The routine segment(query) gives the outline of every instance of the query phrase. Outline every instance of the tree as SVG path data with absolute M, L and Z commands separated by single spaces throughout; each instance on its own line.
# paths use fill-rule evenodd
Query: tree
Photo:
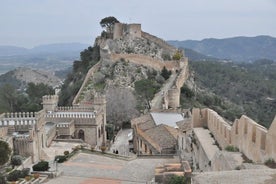
M 4 141 L 1 141 L 0 139 L 0 166 L 4 165 L 9 159 L 11 152 L 11 150 L 8 143 Z
M 113 27 L 115 23 L 119 23 L 119 22 L 115 17 L 111 16 L 103 18 L 100 22 L 101 27 L 105 29 L 106 29 L 107 33 L 108 31 L 110 34 L 113 29 Z
M 168 71 L 166 67 L 164 66 L 161 72 L 161 76 L 164 77 L 165 81 L 166 80 L 170 77 L 171 73 L 171 71 Z
M 5 85 L 1 87 L 0 92 L 0 98 L 2 109 L 4 109 L 11 112 L 17 111 L 17 100 L 19 95 L 15 88 L 11 85 L 9 84 L 5 84 Z
M 183 55 L 182 51 L 178 50 L 177 50 L 175 54 L 173 56 L 173 60 L 180 60 L 183 56 Z
M 143 80 L 136 81 L 135 84 L 135 90 L 138 95 L 145 100 L 147 105 L 150 110 L 151 106 L 150 108 L 150 102 L 153 98 L 155 94 L 160 89 L 160 85 L 156 82 L 152 80 L 146 79 L 141 79 Z
M 138 111 L 136 109 L 136 103 L 137 105 L 136 99 L 131 90 L 126 88 L 121 88 L 111 87 L 107 90 L 106 94 L 107 104 L 107 121 L 120 127 L 121 127 L 123 122 L 129 122 L 130 120 L 138 115 Z

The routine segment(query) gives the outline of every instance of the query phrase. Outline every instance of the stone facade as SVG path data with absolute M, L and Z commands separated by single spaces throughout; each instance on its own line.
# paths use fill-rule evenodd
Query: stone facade
M 127 24 L 119 23 L 115 23 L 114 28 L 113 35 L 113 39 L 118 39 L 124 36 L 135 37 L 141 37 L 141 24 Z
M 262 163 L 271 158 L 276 160 L 276 145 L 275 141 L 276 137 L 276 117 L 271 125 L 269 129 L 267 129 L 254 121 L 248 117 L 244 115 L 239 119 L 236 119 L 233 124 L 230 124 L 226 121 L 214 111 L 210 109 L 193 109 L 192 118 L 193 116 L 193 127 L 203 127 L 207 128 L 214 137 L 214 138 L 222 149 L 230 145 L 238 148 L 245 156 L 253 161 L 253 162 Z
M 13 148 L 15 153 L 24 156 L 31 156 L 33 163 L 41 159 L 44 151 L 42 151 L 51 145 L 52 140 L 59 136 L 60 137 L 72 139 L 80 139 L 92 146 L 95 147 L 105 144 L 106 140 L 105 123 L 106 125 L 106 104 L 105 97 L 100 96 L 94 98 L 92 102 L 88 102 L 81 104 L 76 104 L 70 107 L 57 107 L 58 95 L 43 96 L 43 108 L 40 112 L 8 113 L 0 114 L 0 122 L 1 138 L 8 137 L 13 137 Z

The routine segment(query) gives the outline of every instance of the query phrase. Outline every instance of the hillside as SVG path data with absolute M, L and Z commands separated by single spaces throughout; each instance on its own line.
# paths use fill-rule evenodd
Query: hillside
M 268 60 L 260 60 L 250 64 L 237 64 L 229 62 L 199 61 L 201 62 L 190 62 L 190 70 L 193 71 L 189 81 L 186 86 L 182 91 L 183 92 L 182 99 L 182 105 L 187 108 L 193 106 L 204 107 L 210 107 L 229 120 L 233 121 L 235 118 L 239 118 L 243 114 L 245 114 L 259 123 L 267 127 L 270 125 L 276 113 L 276 63 Z
M 60 78 L 57 77 L 51 73 L 43 71 L 30 69 L 31 68 L 18 68 L 14 70 L 13 70 L 2 75 L 0 75 L 0 87 L 6 84 L 10 84 L 11 85 L 17 89 L 24 89 L 28 83 L 36 83 L 34 84 L 42 83 L 53 87 L 61 85 L 62 82 Z
M 212 38 L 199 41 L 192 40 L 180 41 L 168 41 L 168 43 L 173 45 L 176 47 L 188 48 L 208 56 L 217 58 L 242 62 L 247 62 L 254 61 L 260 59 L 265 59 L 276 60 L 276 38 L 268 36 L 257 36 L 255 37 L 237 37 L 222 39 L 216 39 Z
M 27 49 L 22 47 L 6 46 L 0 46 L 0 75 L 18 67 L 26 67 L 34 69 L 41 69 L 50 71 L 54 71 L 63 70 L 71 66 L 72 66 L 72 61 L 79 59 L 79 53 L 84 49 L 88 47 L 88 44 L 74 43 L 59 43 L 55 44 L 42 45 L 38 46 L 31 49 Z

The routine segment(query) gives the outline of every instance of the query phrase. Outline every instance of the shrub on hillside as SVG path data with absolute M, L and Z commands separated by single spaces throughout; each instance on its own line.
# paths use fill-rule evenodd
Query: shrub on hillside
M 171 73 L 171 71 L 168 71 L 166 67 L 163 67 L 162 71 L 161 72 L 161 76 L 164 77 L 165 81 L 166 80 L 170 77 Z

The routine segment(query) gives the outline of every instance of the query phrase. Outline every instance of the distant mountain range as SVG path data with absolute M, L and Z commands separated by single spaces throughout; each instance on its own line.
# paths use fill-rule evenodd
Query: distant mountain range
M 216 39 L 212 38 L 208 39 L 204 39 L 200 41 L 192 40 L 179 41 L 173 40 L 167 42 L 175 47 L 184 48 L 188 48 L 207 56 L 211 58 L 216 58 L 229 60 L 241 62 L 249 62 L 254 61 L 260 59 L 269 59 L 275 61 L 276 59 L 276 38 L 268 36 L 258 36 L 254 37 L 237 37 L 222 39 Z
M 78 60 L 81 52 L 89 46 L 88 44 L 76 43 L 59 43 L 55 44 L 42 45 L 38 46 L 31 49 L 21 47 L 11 46 L 0 46 L 0 74 L 5 73 L 18 67 L 29 67 L 29 68 L 53 71 L 63 70 L 71 66 L 74 60 Z
M 89 46 L 88 44 L 76 43 L 56 43 L 54 44 L 49 44 L 36 46 L 33 48 L 29 49 L 22 47 L 12 46 L 6 45 L 8 46 L 3 45 L 1 46 L 0 44 L 0 56 L 6 56 L 25 55 L 30 55 L 48 53 L 46 54 L 52 53 L 71 52 L 78 52 L 78 53 Z

